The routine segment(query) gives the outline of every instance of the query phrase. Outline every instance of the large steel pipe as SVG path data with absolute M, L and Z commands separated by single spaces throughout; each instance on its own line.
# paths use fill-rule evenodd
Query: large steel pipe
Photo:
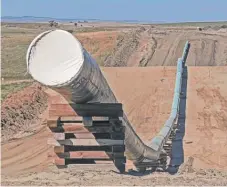
M 171 111 L 171 113 L 168 119 L 165 123 L 163 127 L 158 134 L 158 135 L 153 138 L 150 144 L 152 149 L 157 151 L 161 149 L 168 139 L 171 132 L 176 121 L 178 117 L 179 111 L 180 97 L 182 86 L 182 78 L 183 72 L 185 65 L 186 59 L 189 51 L 190 45 L 188 41 L 187 41 L 184 48 L 183 52 L 182 57 L 178 59 L 177 65 L 177 69 L 175 85 L 174 94 Z
M 109 103 L 116 103 L 117 100 L 102 73 L 99 67 L 95 61 L 82 46 L 78 40 L 71 34 L 62 30 L 53 30 L 42 33 L 33 40 L 28 49 L 26 58 L 27 60 L 27 69 L 31 76 L 37 81 L 43 84 L 59 91 L 64 90 L 64 93 L 69 93 L 62 95 L 69 99 L 75 103 L 90 103 L 94 102 Z M 126 138 L 125 136 L 126 152 L 127 158 L 136 162 L 140 162 L 146 159 L 155 160 L 159 157 L 160 151 L 155 151 L 143 143 L 131 126 L 125 114 L 122 119 L 126 129 Z

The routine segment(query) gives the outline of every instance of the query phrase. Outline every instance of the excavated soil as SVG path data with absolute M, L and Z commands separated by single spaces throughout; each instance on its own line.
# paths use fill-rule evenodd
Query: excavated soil
M 18 92 L 10 94 L 2 103 L 1 110 L 1 141 L 4 142 L 14 138 L 17 138 L 25 135 L 32 134 L 34 129 L 31 128 L 38 119 L 42 118 L 41 113 L 42 115 L 47 106 L 47 96 L 44 92 L 44 88 L 38 84 L 35 83 L 30 86 L 25 88 Z
M 72 166 L 66 169 L 58 169 L 52 165 L 47 155 L 50 147 L 47 146 L 47 138 L 52 135 L 47 128 L 38 122 L 36 126 L 41 128 L 31 135 L 2 143 L 2 185 L 227 185 L 227 129 L 226 125 L 227 109 L 226 111 L 227 101 L 227 67 L 188 67 L 185 124 L 181 124 L 185 128 L 184 137 L 181 146 L 184 162 L 176 174 L 172 175 L 168 173 L 158 172 L 152 173 L 148 170 L 144 175 L 130 170 L 125 174 L 118 174 L 113 166 L 102 165 L 88 166 Z M 175 67 L 148 67 L 146 68 L 103 68 L 104 74 L 119 101 L 123 103 L 124 110 L 136 131 L 146 143 L 158 132 L 169 115 L 172 101 L 176 69 Z
M 114 51 L 107 59 L 103 64 L 108 67 L 113 66 L 159 66 L 176 66 L 177 60 L 181 55 L 183 50 L 184 45 L 187 40 L 189 41 L 191 45 L 190 52 L 188 58 L 188 66 L 212 66 L 227 65 L 227 36 L 226 31 L 215 31 L 213 30 L 199 31 L 194 28 L 175 28 L 167 27 L 147 28 L 141 27 L 141 28 L 126 32 L 121 39 L 117 44 Z

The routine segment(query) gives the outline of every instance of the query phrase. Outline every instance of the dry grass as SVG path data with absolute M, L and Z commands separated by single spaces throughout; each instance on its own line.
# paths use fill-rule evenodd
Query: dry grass
M 115 46 L 116 46 L 117 38 L 119 34 L 119 32 L 113 31 L 103 31 L 101 32 L 82 33 L 80 33 L 75 35 L 81 42 L 82 44 L 86 49 L 92 56 L 100 66 L 102 66 L 105 60 L 113 51 Z
M 4 24 L 2 26 L 2 67 L 1 71 L 4 78 L 9 79 L 22 79 L 29 78 L 29 75 L 26 74 L 26 55 L 27 49 L 32 40 L 40 33 L 51 28 L 46 24 L 27 24 L 19 25 L 22 27 L 18 27 L 18 24 L 12 24 L 8 25 Z M 79 28 L 76 33 L 73 29 L 73 34 L 78 38 L 87 50 L 100 65 L 102 65 L 106 57 L 111 54 L 115 45 L 118 32 L 116 31 L 99 31 L 101 30 L 105 30 L 105 28 L 83 28 Z M 70 26 L 65 25 L 65 30 Z M 82 29 L 83 29 L 84 33 L 81 33 Z M 95 30 L 97 32 L 92 32 Z
M 32 84 L 31 82 L 22 82 L 20 83 L 14 83 L 1 85 L 1 101 L 2 101 L 10 94 L 18 91 Z
M 10 34 L 6 33 L 8 34 L 2 34 L 2 67 L 2 77 L 7 78 L 13 78 L 20 77 L 20 78 L 24 77 L 24 76 L 26 72 L 26 60 L 25 58 L 27 49 L 30 43 L 35 35 L 28 35 L 19 33 L 17 34 Z
M 219 22 L 184 22 L 172 23 L 168 23 L 152 24 L 142 24 L 145 25 L 160 26 L 167 26 L 174 27 L 174 26 L 178 27 L 182 26 L 189 27 L 208 27 L 206 26 L 215 27 L 217 26 L 220 27 L 223 25 L 227 25 L 227 21 L 221 21 Z

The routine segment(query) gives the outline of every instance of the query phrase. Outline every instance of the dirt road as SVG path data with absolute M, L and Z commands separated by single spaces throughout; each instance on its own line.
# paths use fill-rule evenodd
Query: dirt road
M 199 31 L 195 29 L 171 28 L 165 27 L 151 28 L 147 28 L 142 27 L 133 31 L 127 32 L 118 43 L 114 51 L 110 57 L 104 62 L 105 66 L 175 66 L 178 58 L 181 56 L 185 42 L 188 40 L 191 45 L 190 52 L 188 58 L 188 66 L 206 66 L 227 65 L 227 32 L 221 31 L 215 31 L 211 30 L 203 31 Z
M 227 129 L 227 99 L 227 89 L 225 85 L 227 84 L 227 67 L 188 67 L 188 72 L 186 106 L 186 114 L 185 133 L 183 141 L 184 158 L 185 162 L 179 171 L 177 175 L 171 175 L 167 173 L 152 173 L 148 172 L 144 175 L 131 171 L 124 175 L 116 173 L 116 168 L 109 166 L 102 166 L 100 169 L 95 166 L 74 166 L 67 169 L 59 170 L 52 166 L 47 154 L 50 149 L 46 144 L 47 139 L 50 135 L 49 131 L 39 123 L 35 127 L 34 134 L 26 137 L 18 138 L 2 144 L 2 185 L 152 185 L 177 185 L 181 184 L 190 185 L 227 185 L 227 141 L 226 137 Z M 169 115 L 172 101 L 176 67 L 148 67 L 146 68 L 104 68 L 103 70 L 106 77 L 118 100 L 124 104 L 124 109 L 131 123 L 139 135 L 144 141 L 148 141 L 158 132 Z M 188 158 L 193 158 L 191 164 L 192 171 L 188 172 L 185 168 Z

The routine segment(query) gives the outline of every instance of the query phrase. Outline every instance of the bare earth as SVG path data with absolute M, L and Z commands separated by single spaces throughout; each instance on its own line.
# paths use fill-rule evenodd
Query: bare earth
M 190 66 L 212 66 L 227 65 L 227 34 L 226 30 L 215 31 L 209 30 L 203 31 L 199 31 L 194 28 L 172 28 L 166 27 L 149 28 L 141 27 L 128 32 L 124 35 L 123 35 L 121 40 L 119 40 L 114 52 L 110 55 L 104 63 L 105 66 L 176 66 L 177 60 L 182 54 L 183 48 L 187 40 L 190 42 L 191 46 L 187 64 Z
M 30 128 L 34 130 L 33 134 L 25 135 L 16 139 L 6 141 L 2 143 L 2 185 L 227 185 L 227 101 L 227 67 L 188 67 L 185 134 L 183 141 L 184 161 L 177 174 L 173 175 L 166 173 L 158 172 L 152 173 L 148 171 L 143 175 L 130 170 L 124 175 L 118 174 L 113 166 L 104 165 L 100 167 L 96 166 L 73 166 L 67 169 L 60 170 L 54 167 L 47 155 L 50 149 L 47 145 L 47 138 L 51 136 L 50 132 L 45 126 L 45 115 L 43 115 L 43 120 Z M 169 115 L 172 101 L 176 69 L 175 67 L 158 67 L 134 68 L 103 68 L 104 74 L 119 101 L 123 103 L 125 111 L 131 123 L 139 135 L 145 142 L 148 141 L 158 132 Z M 189 58 L 187 63 L 191 64 L 193 58 Z

